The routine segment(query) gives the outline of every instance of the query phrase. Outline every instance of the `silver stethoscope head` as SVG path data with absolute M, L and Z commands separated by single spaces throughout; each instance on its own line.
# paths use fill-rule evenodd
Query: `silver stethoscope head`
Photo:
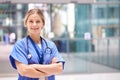
M 32 57 L 33 56 L 29 53 L 27 56 L 28 59 L 31 59 Z

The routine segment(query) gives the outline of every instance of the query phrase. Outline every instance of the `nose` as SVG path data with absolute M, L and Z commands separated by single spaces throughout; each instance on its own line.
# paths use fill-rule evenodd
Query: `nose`
M 35 21 L 33 24 L 34 26 L 38 24 L 36 23 Z

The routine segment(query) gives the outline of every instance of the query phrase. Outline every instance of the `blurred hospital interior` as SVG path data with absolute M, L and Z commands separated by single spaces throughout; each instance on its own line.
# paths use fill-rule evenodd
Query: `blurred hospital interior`
M 24 22 L 23 22 L 26 11 L 34 8 L 38 8 L 42 9 L 43 12 L 45 17 L 45 24 L 44 28 L 42 32 L 42 37 L 52 40 L 56 45 L 58 49 L 58 50 L 65 60 L 65 65 L 64 70 L 62 74 L 56 76 L 56 80 L 89 80 L 120 80 L 120 0 L 0 0 L 0 80 L 17 80 L 17 71 L 12 68 L 9 61 L 9 57 L 8 57 L 16 41 L 26 36 L 27 32 L 26 28 L 24 26 Z

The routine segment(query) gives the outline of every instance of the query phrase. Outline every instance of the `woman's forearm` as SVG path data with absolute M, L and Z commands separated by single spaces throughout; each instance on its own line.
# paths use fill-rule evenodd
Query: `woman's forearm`
M 16 64 L 18 72 L 23 76 L 29 77 L 32 78 L 36 78 L 43 77 L 47 75 L 46 73 L 39 70 L 39 71 L 35 69 L 32 65 L 28 65 L 21 63 L 17 61 L 16 60 Z
M 53 75 L 61 73 L 63 70 L 62 66 L 62 62 L 58 62 L 60 63 L 49 64 L 43 65 L 37 64 L 33 64 L 33 66 L 36 70 L 40 71 L 39 70 L 45 73 L 47 73 L 47 75 Z

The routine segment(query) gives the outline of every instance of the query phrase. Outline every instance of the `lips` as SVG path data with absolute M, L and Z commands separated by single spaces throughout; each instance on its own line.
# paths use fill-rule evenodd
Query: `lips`
M 40 28 L 30 28 L 33 30 L 38 30 Z

